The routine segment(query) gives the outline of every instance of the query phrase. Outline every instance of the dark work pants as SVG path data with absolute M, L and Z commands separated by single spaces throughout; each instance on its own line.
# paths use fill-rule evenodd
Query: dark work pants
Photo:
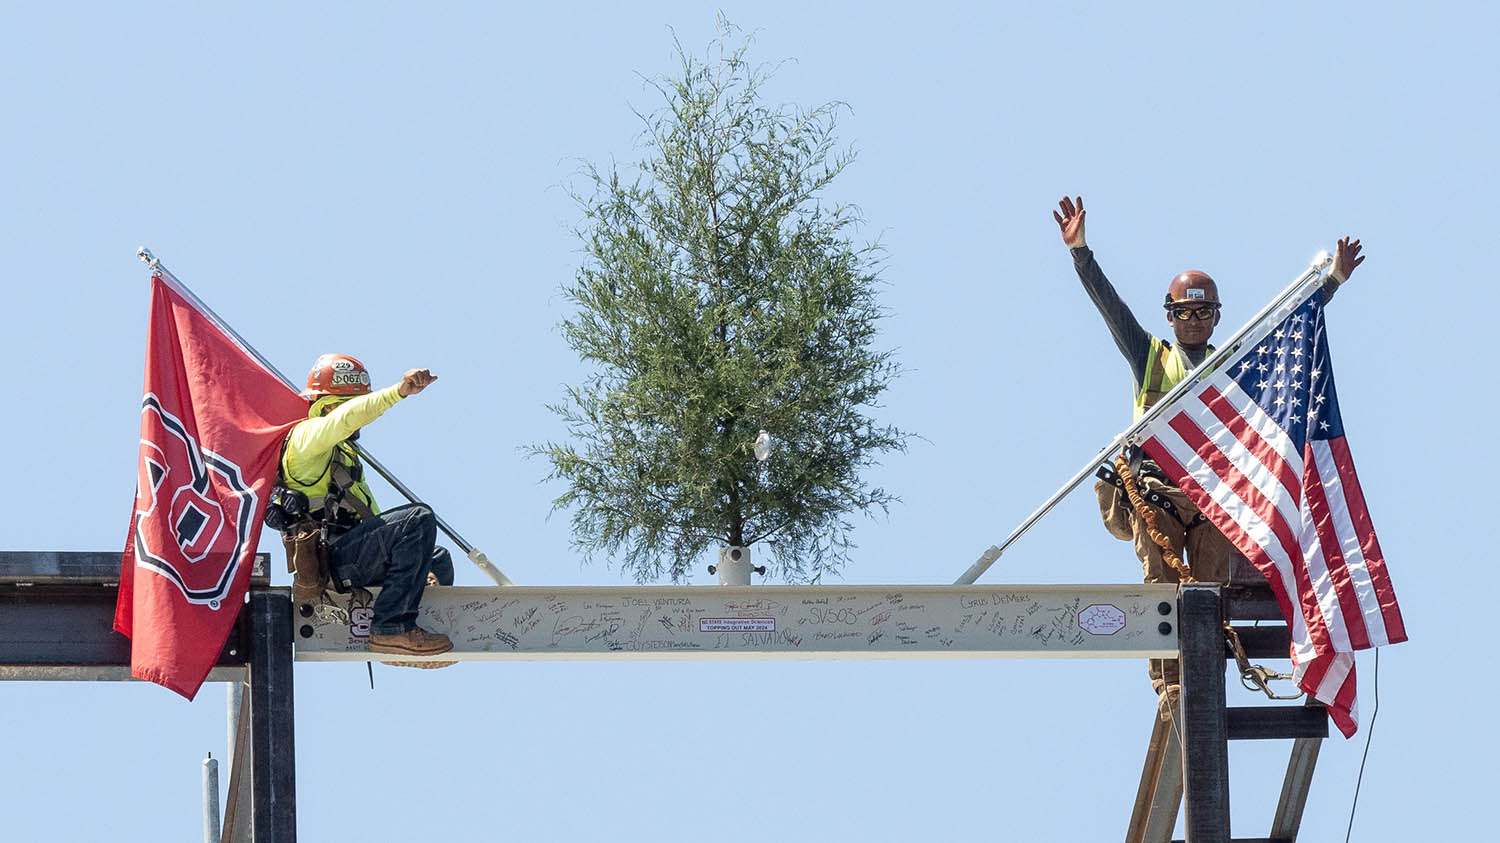
M 382 635 L 401 634 L 415 627 L 419 604 L 430 570 L 441 585 L 452 585 L 454 578 L 453 562 L 446 548 L 436 547 L 436 519 L 431 509 L 423 504 L 412 504 L 391 509 L 366 519 L 335 541 L 330 550 L 330 572 L 342 587 L 382 586 L 382 590 L 374 602 L 371 633 Z

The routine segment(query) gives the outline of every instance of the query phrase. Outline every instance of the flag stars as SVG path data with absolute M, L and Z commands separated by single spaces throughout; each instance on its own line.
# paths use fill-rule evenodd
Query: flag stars
M 1269 370 L 1269 366 L 1264 362 L 1260 362 L 1257 367 L 1258 371 L 1263 374 Z
M 1302 421 L 1301 417 L 1293 413 L 1289 418 L 1291 423 L 1298 424 Z
M 1284 396 L 1278 396 L 1274 400 L 1274 404 L 1279 407 L 1284 404 L 1286 400 Z
M 1326 400 L 1326 396 L 1322 394 L 1317 395 L 1313 398 L 1317 404 L 1320 405 Z
M 1330 426 L 1328 422 L 1324 421 L 1318 423 L 1321 430 L 1326 431 L 1330 430 Z
M 1291 351 L 1292 356 L 1300 358 L 1304 352 L 1302 348 L 1299 345 L 1298 347 L 1294 347 Z
M 1287 386 L 1287 382 L 1284 380 L 1277 380 L 1273 385 L 1278 389 L 1283 389 Z
M 1321 369 L 1314 367 L 1309 374 L 1310 378 L 1316 379 L 1320 377 L 1321 373 Z
M 1304 366 L 1299 362 L 1292 367 L 1290 371 L 1292 375 L 1296 375 L 1300 374 Z
M 1302 399 L 1294 395 L 1290 398 L 1291 407 L 1297 407 L 1302 403 Z
M 1274 337 L 1279 340 L 1285 338 L 1286 334 L 1284 329 L 1278 328 L 1274 333 Z

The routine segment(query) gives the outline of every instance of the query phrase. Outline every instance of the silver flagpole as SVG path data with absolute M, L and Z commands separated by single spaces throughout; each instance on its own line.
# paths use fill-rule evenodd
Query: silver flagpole
M 155 272 L 170 281 L 179 292 L 188 298 L 223 331 L 234 339 L 238 345 L 257 360 L 263 368 L 276 376 L 291 390 L 298 391 L 296 385 L 209 307 L 186 285 L 156 258 L 148 248 L 140 247 L 136 256 Z M 470 544 L 434 512 L 438 527 L 487 575 L 498 585 L 512 585 L 510 578 L 489 560 L 484 553 Z M 352 443 L 359 456 L 385 480 L 412 503 L 421 503 L 420 499 L 399 480 L 395 475 L 359 444 Z
M 1332 263 L 1332 258 L 1327 251 L 1321 251 L 1305 271 L 1228 340 L 1144 413 L 1142 417 L 1117 436 L 1099 452 L 1105 459 L 1127 443 L 1133 443 L 1133 438 L 1196 384 L 1214 372 L 1220 360 L 1236 353 L 1246 339 L 1270 316 L 1295 298 L 1298 302 L 1315 280 L 1322 283 L 1325 273 Z M 954 584 L 959 585 L 973 584 L 1003 553 L 1085 479 L 1092 475 L 1101 458 L 1096 456 L 1014 530 L 1001 545 L 989 547 Z

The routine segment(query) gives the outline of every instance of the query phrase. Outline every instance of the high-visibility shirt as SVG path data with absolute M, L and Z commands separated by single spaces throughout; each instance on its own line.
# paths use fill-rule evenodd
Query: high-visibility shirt
M 1139 420 L 1144 414 L 1146 409 L 1154 405 L 1158 400 L 1186 377 L 1189 370 L 1180 350 L 1162 339 L 1152 336 L 1147 353 L 1144 375 L 1135 396 L 1134 419 Z M 1213 354 L 1214 346 L 1208 344 L 1204 355 Z
M 402 399 L 397 384 L 387 388 L 348 400 L 324 416 L 312 416 L 321 409 L 317 401 L 311 406 L 309 418 L 297 424 L 289 433 L 281 463 L 281 474 L 287 486 L 303 493 L 309 498 L 309 510 L 320 510 L 328 493 L 332 466 L 335 459 L 354 469 L 355 476 L 359 476 L 359 463 L 354 449 L 346 440 L 365 425 L 370 423 Z M 379 509 L 367 484 L 361 478 L 345 493 L 355 495 L 377 513 Z

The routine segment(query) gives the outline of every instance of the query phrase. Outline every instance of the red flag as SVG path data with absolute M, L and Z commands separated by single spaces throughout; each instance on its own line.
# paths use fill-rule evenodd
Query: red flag
M 276 475 L 281 443 L 291 426 L 305 417 L 307 405 L 275 372 L 264 366 L 227 326 L 173 280 L 155 274 L 152 287 L 136 494 L 129 535 L 123 558 L 114 629 L 131 638 L 131 675 L 158 683 L 192 700 L 213 665 L 244 602 L 265 508 Z
M 1347 738 L 1358 727 L 1354 651 L 1406 641 L 1404 623 L 1345 438 L 1327 342 L 1321 290 L 1313 290 L 1310 297 L 1283 310 L 1260 335 L 1245 339 L 1240 349 L 1143 430 L 1143 446 L 1215 526 L 1266 576 L 1291 629 L 1294 676 L 1301 688 L 1327 704 L 1334 722 Z

